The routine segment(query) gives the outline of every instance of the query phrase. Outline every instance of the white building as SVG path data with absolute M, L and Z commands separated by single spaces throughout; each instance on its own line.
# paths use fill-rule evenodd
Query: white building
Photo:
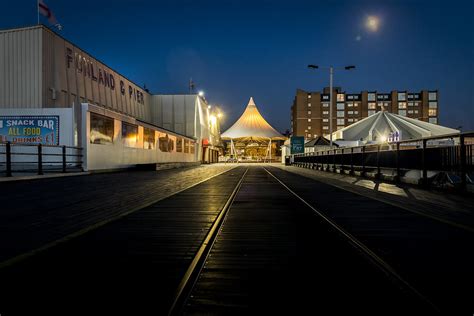
M 73 44 L 44 26 L 36 26 L 0 31 L 0 123 L 0 141 L 23 142 L 83 147 L 85 156 L 84 164 L 85 170 L 111 169 L 129 167 L 139 164 L 162 163 L 197 163 L 214 161 L 215 152 L 220 140 L 218 122 L 210 112 L 205 99 L 196 95 L 167 96 L 151 94 L 147 91 Z M 6 126 L 15 122 L 31 123 L 31 126 L 13 130 Z M 56 123 L 51 130 L 37 126 L 45 119 Z M 33 130 L 41 134 L 34 139 L 25 134 L 15 134 Z M 49 139 L 46 134 L 58 136 Z

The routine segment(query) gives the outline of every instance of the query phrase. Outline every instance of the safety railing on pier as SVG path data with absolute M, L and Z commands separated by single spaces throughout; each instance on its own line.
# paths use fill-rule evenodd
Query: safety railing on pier
M 36 144 L 20 144 L 8 142 L 0 142 L 0 174 L 9 177 L 17 173 L 25 173 L 42 175 L 47 172 L 59 172 L 63 173 L 75 171 L 82 171 L 83 159 L 82 148 L 70 146 L 59 146 Z
M 465 133 L 423 138 L 389 143 L 340 148 L 293 155 L 292 164 L 323 170 L 353 174 L 357 171 L 363 176 L 372 173 L 376 178 L 382 175 L 382 170 L 390 172 L 396 182 L 409 171 L 420 172 L 420 183 L 426 185 L 435 181 L 441 181 L 440 177 L 448 178 L 454 185 L 465 189 L 467 184 L 472 184 L 473 180 L 474 166 L 473 156 L 474 152 L 474 131 Z

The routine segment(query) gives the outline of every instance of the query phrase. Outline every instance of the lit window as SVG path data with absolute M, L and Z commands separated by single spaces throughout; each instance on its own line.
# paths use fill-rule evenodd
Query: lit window
M 342 93 L 338 93 L 337 96 L 337 101 L 339 102 L 343 102 L 344 100 L 344 94 Z
M 308 98 L 311 98 L 312 97 L 311 94 L 308 94 Z
M 354 118 L 354 122 L 357 122 L 359 120 L 356 118 Z
M 413 110 L 408 110 L 408 114 L 413 114 Z
M 437 107 L 437 102 L 429 102 L 429 108 L 434 109 L 438 108 Z
M 327 118 L 323 118 L 323 122 L 328 122 L 329 120 Z
M 413 100 L 414 97 L 413 94 L 408 94 L 408 100 Z
M 369 93 L 368 96 L 368 101 L 375 101 L 375 93 Z
M 378 102 L 378 106 L 383 107 L 384 106 L 384 102 Z
M 343 119 L 337 119 L 337 125 L 344 125 L 345 124 L 345 120 Z
M 323 115 L 328 115 L 329 113 L 329 111 L 323 111 L 323 113 L 322 111 Z
M 90 143 L 95 144 L 109 144 L 113 143 L 114 131 L 114 119 L 104 116 L 93 113 L 90 113 Z
M 384 99 L 386 100 L 389 99 L 389 95 L 384 95 Z
M 374 110 L 369 110 L 368 112 L 368 116 L 370 116 L 376 113 L 376 111 Z
M 353 107 L 354 103 L 352 102 L 347 102 L 347 106 L 349 107 Z
M 354 107 L 356 107 L 360 104 L 358 102 L 354 102 Z
M 311 119 L 308 119 L 308 122 L 311 122 Z
M 310 133 L 306 135 L 308 135 L 308 138 L 311 138 L 312 135 Z
M 437 109 L 429 108 L 429 116 L 436 116 L 437 114 Z
M 308 111 L 309 116 L 311 113 L 311 111 Z
M 323 126 L 323 130 L 328 130 L 330 128 L 327 126 Z
M 344 111 L 337 111 L 337 117 L 344 117 L 345 114 Z
M 348 111 L 348 114 L 351 115 L 355 112 L 353 111 Z
M 408 106 L 410 107 L 414 106 L 414 102 L 408 102 Z
M 438 120 L 436 117 L 430 117 L 429 119 L 429 123 L 436 124 L 437 124 Z
M 391 104 L 389 102 L 385 102 L 384 105 L 386 107 L 387 107 Z
M 348 121 L 349 122 L 353 122 L 355 120 L 353 118 L 349 118 Z
M 420 112 L 418 110 L 414 110 L 414 113 L 417 114 Z
M 311 107 L 311 103 L 308 103 L 308 107 Z
M 354 111 L 354 114 L 357 115 L 358 113 L 358 111 Z
M 322 106 L 325 107 L 329 107 L 329 103 L 322 103 Z
M 374 102 L 369 102 L 368 105 L 368 109 L 376 109 L 376 103 Z M 380 106 L 384 105 L 383 104 L 383 102 L 379 102 Z
M 341 126 L 337 126 L 337 130 L 339 130 L 345 127 L 344 125 L 339 125 Z
M 337 110 L 344 110 L 345 106 L 345 104 L 343 103 L 337 103 Z
M 399 109 L 406 109 L 407 105 L 407 103 L 405 102 L 399 102 L 398 105 L 399 105 Z
M 354 97 L 352 95 L 348 95 L 347 98 L 349 100 L 353 100 Z
M 329 100 L 329 95 L 323 95 L 322 98 L 324 100 Z
M 122 122 L 122 142 L 124 146 L 129 147 L 135 147 L 138 141 L 138 126 L 124 122 Z
M 400 110 L 399 109 L 398 114 L 402 116 L 406 116 L 406 110 Z
M 308 126 L 308 130 L 311 130 L 311 126 Z
M 305 131 L 306 132 L 308 132 L 307 128 Z
M 429 92 L 428 95 L 428 99 L 429 101 L 433 101 L 437 100 L 437 93 L 435 92 Z
M 406 99 L 406 93 L 404 92 L 400 92 L 402 93 L 398 93 L 398 100 L 401 101 L 405 101 Z
M 151 129 L 147 128 L 144 128 L 143 145 L 144 147 L 142 148 L 147 149 L 155 149 L 155 131 Z
M 414 98 L 417 99 L 419 99 L 420 95 L 416 93 L 415 95 L 414 93 Z

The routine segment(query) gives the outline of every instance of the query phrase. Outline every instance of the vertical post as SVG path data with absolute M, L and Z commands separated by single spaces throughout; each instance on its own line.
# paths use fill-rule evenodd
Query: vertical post
M 66 173 L 66 146 L 64 146 L 66 145 L 62 146 L 62 172 L 65 173 Z
M 329 104 L 329 118 L 330 138 L 330 147 L 332 150 L 333 143 L 333 139 L 332 135 L 333 131 L 333 124 L 332 120 L 333 114 L 332 108 L 333 110 L 333 68 L 334 67 L 330 66 L 330 95 Z
M 341 149 L 341 174 L 344 174 L 344 149 L 345 148 Z
M 335 159 L 336 155 L 336 149 L 333 149 L 333 172 L 336 172 L 336 163 Z
M 365 176 L 365 144 L 362 148 L 362 174 L 360 175 Z
M 11 177 L 12 176 L 11 163 L 11 143 L 8 141 L 6 144 L 6 175 L 7 177 Z
M 422 185 L 427 185 L 427 175 L 426 156 L 426 139 L 423 139 L 422 142 Z
M 396 144 L 396 180 L 397 182 L 400 181 L 400 144 L 398 141 Z
M 465 135 L 460 134 L 460 158 L 461 184 L 461 188 L 464 192 L 465 191 L 467 187 L 467 177 L 466 158 L 466 154 Z
M 38 144 L 38 154 L 37 152 L 38 158 L 38 175 L 43 175 L 42 162 L 42 144 Z
M 381 145 L 379 145 L 381 144 L 377 145 L 377 171 L 376 178 L 379 178 L 381 174 L 380 169 L 380 149 Z
M 351 169 L 350 174 L 353 175 L 354 173 L 353 157 L 353 152 L 354 148 L 351 148 L 351 157 L 350 155 Z

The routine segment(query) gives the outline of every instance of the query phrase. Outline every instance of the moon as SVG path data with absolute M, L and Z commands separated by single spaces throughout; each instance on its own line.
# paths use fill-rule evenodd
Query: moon
M 366 26 L 368 30 L 372 32 L 376 32 L 379 28 L 380 24 L 380 19 L 376 16 L 368 16 L 366 20 Z

